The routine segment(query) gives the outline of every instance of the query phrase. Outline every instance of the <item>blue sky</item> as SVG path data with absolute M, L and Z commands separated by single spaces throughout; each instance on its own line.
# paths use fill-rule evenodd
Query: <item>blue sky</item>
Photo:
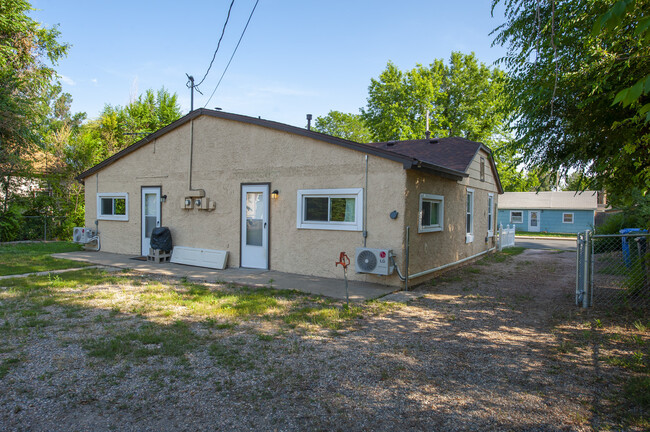
M 448 59 L 452 51 L 475 52 L 481 61 L 491 64 L 506 53 L 502 47 L 491 47 L 493 38 L 489 33 L 504 20 L 501 13 L 491 17 L 491 0 L 440 1 L 338 0 L 323 1 L 303 0 L 260 0 L 244 38 L 221 84 L 207 107 L 302 126 L 306 125 L 305 114 L 320 116 L 331 110 L 356 113 L 365 103 L 370 79 L 378 76 L 390 60 L 403 70 L 413 68 L 417 63 L 428 64 L 437 58 Z M 134 95 L 163 87 L 178 94 L 183 114 L 190 111 L 190 96 L 185 73 L 193 75 L 198 82 L 204 75 L 216 46 L 231 0 L 205 1 L 145 1 L 33 0 L 31 17 L 49 27 L 59 24 L 60 40 L 72 45 L 67 56 L 57 67 L 64 90 L 73 96 L 73 112 L 85 111 L 89 118 L 96 118 L 106 104 L 125 106 Z M 195 94 L 195 108 L 204 106 L 219 80 L 256 0 L 235 0 L 229 24 L 210 74 L 200 88 L 205 95 Z

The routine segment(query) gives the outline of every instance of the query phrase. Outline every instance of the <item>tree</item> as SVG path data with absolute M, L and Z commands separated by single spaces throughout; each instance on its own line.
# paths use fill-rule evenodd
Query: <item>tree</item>
M 503 3 L 507 22 L 496 30 L 496 43 L 508 46 L 508 54 L 502 61 L 509 69 L 511 77 L 507 85 L 510 107 L 515 113 L 516 137 L 515 144 L 527 164 L 541 167 L 545 171 L 565 174 L 572 168 L 593 181 L 586 187 L 607 189 L 611 196 L 624 196 L 632 190 L 647 190 L 650 185 L 650 125 L 640 113 L 649 101 L 647 90 L 633 93 L 638 97 L 625 106 L 613 106 L 622 90 L 638 87 L 638 82 L 646 77 L 650 68 L 650 46 L 637 30 L 642 27 L 648 29 L 647 2 L 624 0 L 625 12 L 617 15 L 620 19 L 616 25 L 608 25 L 604 31 L 593 32 L 612 9 L 617 7 L 614 0 L 551 0 L 547 2 L 524 0 L 493 0 L 493 6 Z
M 420 65 L 409 71 L 403 72 L 390 61 L 378 79 L 371 79 L 366 108 L 361 108 L 362 116 L 374 139 L 378 141 L 414 139 L 424 138 L 426 127 L 426 113 L 429 109 L 430 129 L 432 136 L 444 137 L 449 136 L 459 136 L 478 141 L 491 142 L 498 140 L 504 132 L 508 117 L 503 93 L 506 77 L 502 71 L 490 68 L 477 60 L 473 53 L 468 55 L 454 51 L 447 66 L 440 58 L 427 67 Z
M 68 46 L 58 41 L 59 33 L 56 28 L 46 29 L 26 15 L 32 8 L 26 0 L 3 0 L 0 4 L 0 181 L 2 185 L 4 199 L 2 211 L 6 212 L 12 196 L 11 185 L 13 176 L 29 176 L 30 166 L 28 162 L 40 139 L 39 133 L 41 125 L 48 110 L 49 96 L 54 85 L 55 71 L 45 63 L 55 64 L 67 52 Z
M 557 179 L 555 175 L 533 168 L 526 169 L 521 162 L 521 158 L 513 147 L 509 141 L 495 141 L 492 146 L 493 155 L 498 171 L 502 187 L 507 192 L 527 192 L 550 191 L 557 185 Z
M 315 121 L 315 125 L 313 129 L 318 132 L 361 143 L 366 143 L 371 141 L 371 136 L 370 131 L 365 124 L 361 116 L 357 114 L 345 113 L 338 111 L 331 111 L 325 116 L 317 117 Z
M 83 156 L 85 160 L 92 160 L 99 161 L 106 158 L 139 140 L 148 134 L 168 125 L 182 116 L 177 95 L 171 94 L 164 87 L 156 92 L 150 89 L 125 107 L 106 105 L 98 119 L 88 122 L 82 129 L 80 137 L 84 148 L 89 148 L 87 144 L 92 143 L 97 146 L 95 154 L 91 156 L 87 154 Z

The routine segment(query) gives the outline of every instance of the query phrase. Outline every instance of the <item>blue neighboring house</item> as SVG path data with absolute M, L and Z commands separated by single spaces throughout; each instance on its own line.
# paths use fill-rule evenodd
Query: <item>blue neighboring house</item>
M 567 191 L 551 192 L 506 192 L 499 197 L 497 222 L 503 226 L 514 225 L 518 231 L 562 233 L 574 233 L 583 232 L 588 229 L 593 229 L 595 222 L 595 215 L 598 208 L 598 193 L 594 191 L 585 191 L 581 192 Z

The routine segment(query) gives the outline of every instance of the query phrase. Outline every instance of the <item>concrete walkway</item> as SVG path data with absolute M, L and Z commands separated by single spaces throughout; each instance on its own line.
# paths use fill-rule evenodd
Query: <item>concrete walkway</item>
M 147 261 L 134 260 L 132 256 L 104 252 L 82 251 L 53 254 L 52 257 L 91 263 L 98 265 L 129 269 L 148 274 L 162 275 L 178 278 L 184 277 L 189 280 L 215 282 L 222 282 L 259 287 L 267 287 L 271 286 L 276 289 L 288 289 L 345 300 L 345 287 L 344 280 L 300 275 L 268 270 L 233 268 L 219 270 L 169 263 L 155 263 Z M 399 290 L 399 288 L 366 282 L 349 281 L 349 296 L 351 301 L 359 302 L 384 296 Z

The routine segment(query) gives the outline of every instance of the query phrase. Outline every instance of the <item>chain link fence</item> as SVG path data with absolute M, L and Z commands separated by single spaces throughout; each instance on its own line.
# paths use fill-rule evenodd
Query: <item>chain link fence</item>
M 602 308 L 622 306 L 634 308 L 650 308 L 650 254 L 648 248 L 649 234 L 639 233 L 608 235 L 596 235 L 588 231 L 578 235 L 577 245 L 576 296 L 576 305 L 584 307 L 595 307 Z
M 71 238 L 72 233 L 72 229 L 68 227 L 67 219 L 62 217 L 53 217 L 49 215 L 18 215 L 9 223 L 0 219 L 0 241 L 14 241 L 37 240 L 45 241 L 59 239 L 66 239 Z

